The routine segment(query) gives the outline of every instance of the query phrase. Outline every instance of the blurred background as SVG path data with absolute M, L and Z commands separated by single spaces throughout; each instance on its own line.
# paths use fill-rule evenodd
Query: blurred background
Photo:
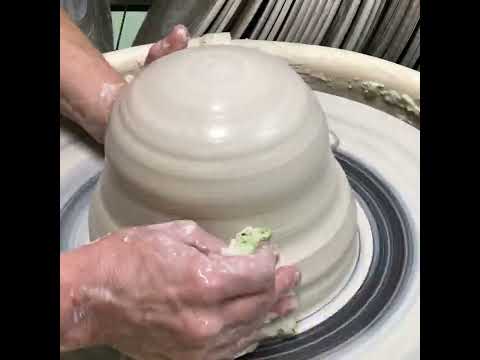
M 420 0 L 149 0 L 60 0 L 61 5 L 99 49 L 103 52 L 154 42 L 166 35 L 174 25 L 180 23 L 186 25 L 194 36 L 200 36 L 206 33 L 230 32 L 233 38 L 242 38 L 294 42 L 340 48 L 363 53 L 381 58 L 420 70 Z

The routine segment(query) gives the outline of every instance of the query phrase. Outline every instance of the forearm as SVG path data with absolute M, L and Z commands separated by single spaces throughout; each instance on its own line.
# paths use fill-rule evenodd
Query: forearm
M 82 249 L 65 253 L 60 256 L 60 351 L 67 351 L 94 345 L 99 342 L 99 320 L 95 312 L 84 293 L 84 289 L 89 288 L 96 288 L 100 282 L 98 278 L 97 264 L 94 263 L 95 259 L 88 253 L 87 249 Z
M 99 51 L 93 47 L 88 39 L 69 18 L 64 11 L 60 9 L 60 97 L 60 109 L 61 113 L 85 128 L 91 133 L 98 133 L 102 137 L 114 99 L 120 89 L 125 83 L 124 79 L 116 70 L 112 68 Z M 102 141 L 103 137 L 96 139 Z

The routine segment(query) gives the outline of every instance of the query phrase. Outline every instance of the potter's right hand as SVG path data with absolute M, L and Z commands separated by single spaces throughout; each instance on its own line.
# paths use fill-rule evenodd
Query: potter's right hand
M 276 269 L 277 258 L 269 246 L 259 249 L 255 255 L 238 257 L 221 255 L 224 242 L 208 234 L 193 222 L 179 221 L 169 223 L 126 229 L 61 256 L 61 326 L 62 334 L 61 343 L 64 350 L 91 345 L 109 345 L 134 358 L 147 360 L 166 359 L 204 360 L 229 359 L 259 340 L 259 330 L 270 312 L 283 317 L 295 309 L 296 302 L 290 291 L 299 283 L 300 275 L 296 268 L 289 266 Z

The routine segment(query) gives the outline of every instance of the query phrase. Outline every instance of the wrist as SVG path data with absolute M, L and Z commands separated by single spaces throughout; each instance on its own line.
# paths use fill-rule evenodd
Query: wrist
M 60 110 L 62 114 L 68 117 L 82 127 L 98 141 L 102 143 L 112 105 L 121 87 L 126 83 L 121 74 L 116 71 L 106 60 L 102 54 L 92 46 L 87 37 L 73 24 L 65 13 L 61 11 L 60 55 Z
M 75 122 L 94 138 L 98 143 L 103 143 L 113 105 L 126 83 L 123 79 L 111 79 L 116 81 L 102 83 L 90 89 L 85 89 L 85 92 L 79 91 L 73 95 L 67 94 L 62 94 L 60 101 L 60 105 L 61 113 Z
M 95 303 L 93 303 L 88 295 L 88 289 L 96 289 L 101 288 L 104 282 L 100 271 L 98 271 L 98 263 L 95 259 L 95 253 L 88 246 L 60 255 L 60 351 L 68 351 L 102 344 L 102 326 L 100 322 L 101 317 Z

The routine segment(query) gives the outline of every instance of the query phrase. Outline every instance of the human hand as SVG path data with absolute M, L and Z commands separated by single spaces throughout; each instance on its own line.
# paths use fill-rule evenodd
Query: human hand
M 61 10 L 60 45 L 60 107 L 61 113 L 78 124 L 99 143 L 103 143 L 108 122 L 113 105 L 126 83 L 125 79 L 108 63 L 100 52 L 96 50 L 86 37 Z M 159 41 L 151 47 L 145 60 L 145 66 L 157 59 L 187 47 L 190 36 L 186 27 L 177 24 L 165 38 Z
M 289 266 L 276 269 L 277 258 L 268 245 L 261 248 L 253 256 L 221 256 L 221 250 L 227 244 L 207 233 L 192 221 L 177 221 L 163 224 L 126 229 L 72 252 L 87 259 L 100 270 L 95 279 L 73 287 L 73 301 L 84 316 L 78 316 L 84 324 L 82 331 L 65 331 L 63 344 L 66 348 L 84 345 L 109 345 L 136 359 L 149 360 L 167 359 L 184 360 L 210 360 L 233 359 L 235 355 L 257 342 L 261 336 L 260 330 L 267 317 L 274 313 L 278 316 L 285 316 L 296 308 L 296 298 L 290 294 L 300 280 L 300 274 L 295 267 Z
M 145 59 L 144 66 L 148 65 L 154 61 L 173 52 L 181 50 L 187 47 L 190 36 L 187 28 L 182 25 L 176 25 L 167 36 L 151 46 Z M 99 95 L 99 100 L 106 112 L 105 117 L 106 121 L 102 122 L 100 126 L 95 126 L 90 133 L 98 142 L 103 143 L 108 122 L 109 117 L 114 103 L 118 97 L 122 89 L 126 85 L 126 81 L 122 81 L 122 82 L 114 84 L 105 83 Z

